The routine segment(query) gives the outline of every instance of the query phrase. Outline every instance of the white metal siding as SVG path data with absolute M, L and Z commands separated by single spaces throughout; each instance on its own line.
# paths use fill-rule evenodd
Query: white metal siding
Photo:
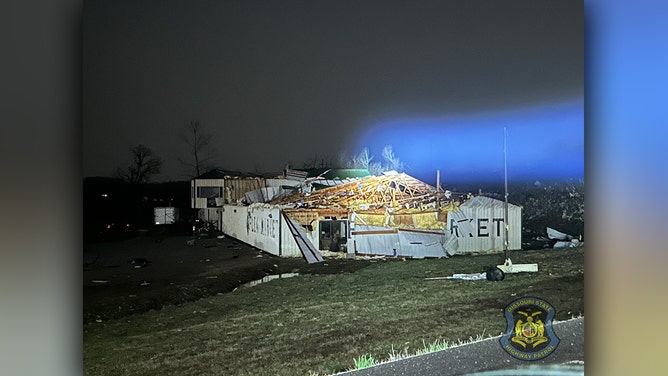
M 486 197 L 478 196 L 462 204 L 458 211 L 448 213 L 448 220 L 447 227 L 452 235 L 457 236 L 458 244 L 458 253 L 482 251 L 502 251 L 504 247 L 504 238 L 505 234 L 504 223 L 504 202 Z M 509 203 L 508 208 L 509 240 L 509 250 L 521 249 L 521 207 Z M 470 222 L 461 224 L 457 229 L 453 229 L 453 224 L 465 217 Z
M 155 207 L 154 210 L 154 222 L 156 225 L 169 224 L 173 224 L 178 218 L 178 208 L 172 207 Z
M 225 180 L 223 179 L 195 179 L 191 181 L 191 207 L 200 209 L 207 208 L 207 199 L 197 197 L 198 187 L 218 187 L 223 188 Z
M 283 215 L 281 215 L 281 230 L 280 234 L 281 252 L 281 256 L 286 257 L 302 257 L 301 252 L 293 236 Z M 306 232 L 309 239 L 309 241 L 311 237 L 309 232 Z
M 222 231 L 226 234 L 271 254 L 278 255 L 280 247 L 279 238 L 281 233 L 280 216 L 280 212 L 278 208 L 265 208 L 265 207 L 225 205 L 223 208 L 222 224 Z
M 265 187 L 264 179 L 260 178 L 249 178 L 247 179 L 225 179 L 225 189 L 229 189 L 229 193 L 231 202 L 228 203 L 235 203 L 245 197 L 245 193 Z M 227 198 L 227 192 L 223 192 L 224 197 Z

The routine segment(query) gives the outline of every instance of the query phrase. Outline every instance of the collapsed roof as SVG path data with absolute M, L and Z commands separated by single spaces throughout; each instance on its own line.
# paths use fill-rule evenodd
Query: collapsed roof
M 269 202 L 270 204 L 303 208 L 342 208 L 356 210 L 370 210 L 389 207 L 401 209 L 421 208 L 427 205 L 434 207 L 437 205 L 451 203 L 450 192 L 446 191 L 439 191 L 434 187 L 404 173 L 397 173 L 378 176 L 372 176 L 356 181 L 346 183 L 308 193 L 297 192 L 279 197 Z
M 214 179 L 237 178 L 235 179 L 244 178 L 259 178 L 263 177 L 260 174 L 244 172 L 219 169 L 215 168 L 195 178 L 198 179 Z

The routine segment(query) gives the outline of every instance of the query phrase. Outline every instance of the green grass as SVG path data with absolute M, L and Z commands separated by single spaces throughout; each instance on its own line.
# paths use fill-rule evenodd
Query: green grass
M 447 341 L 441 340 L 436 340 L 428 344 L 423 340 L 423 348 L 418 350 L 416 354 L 417 355 L 419 355 L 431 353 L 443 350 L 449 348 L 449 344 Z
M 377 364 L 379 364 L 378 363 L 371 354 L 364 354 L 358 358 L 354 359 L 354 369 L 362 369 L 371 367 Z
M 484 333 L 496 336 L 505 330 L 504 307 L 518 297 L 532 295 L 546 300 L 555 306 L 558 319 L 564 320 L 584 311 L 583 279 L 584 250 L 567 250 L 559 253 L 523 252 L 512 258 L 515 263 L 539 262 L 539 272 L 510 275 L 502 282 L 430 280 L 424 278 L 477 272 L 499 260 L 497 255 L 402 261 L 375 261 L 368 267 L 352 274 L 336 275 L 303 275 L 185 304 L 105 322 L 84 324 L 84 371 L 86 375 L 305 375 L 312 374 L 325 375 L 352 369 L 362 353 L 374 362 L 387 356 L 430 351 Z M 405 349 L 396 354 L 394 348 Z

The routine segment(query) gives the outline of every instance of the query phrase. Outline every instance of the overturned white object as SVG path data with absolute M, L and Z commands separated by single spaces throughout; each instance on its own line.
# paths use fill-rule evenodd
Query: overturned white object
M 498 268 L 502 270 L 506 274 L 512 273 L 529 272 L 538 272 L 538 265 L 534 263 L 532 264 L 513 264 L 510 259 L 506 259 L 503 265 L 497 265 Z
M 573 236 L 566 234 L 549 227 L 547 227 L 546 230 L 549 239 L 558 240 L 562 240 L 564 241 L 573 239 Z

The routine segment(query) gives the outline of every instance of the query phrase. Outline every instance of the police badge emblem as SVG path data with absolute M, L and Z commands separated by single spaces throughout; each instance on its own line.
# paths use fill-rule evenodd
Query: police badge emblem
M 501 345 L 505 351 L 517 359 L 530 361 L 545 358 L 555 350 L 560 341 L 552 329 L 552 321 L 555 315 L 555 309 L 545 300 L 529 297 L 519 299 L 509 304 L 504 311 L 507 322 L 507 330 L 500 340 Z

